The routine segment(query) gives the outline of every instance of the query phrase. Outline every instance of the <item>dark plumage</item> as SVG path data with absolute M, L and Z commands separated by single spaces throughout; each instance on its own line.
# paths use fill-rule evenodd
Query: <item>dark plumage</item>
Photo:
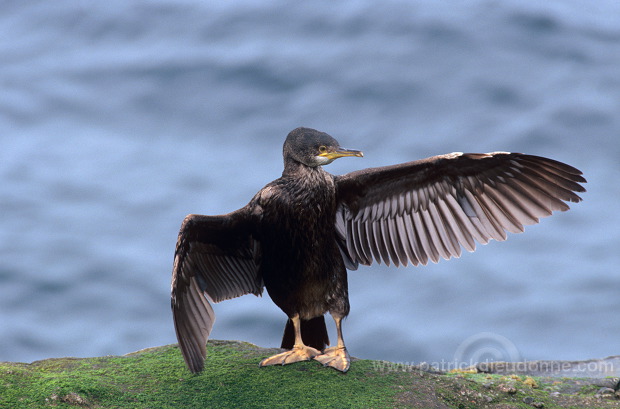
M 460 256 L 462 248 L 473 252 L 476 241 L 485 244 L 491 239 L 506 240 L 506 232 L 522 232 L 524 225 L 533 224 L 557 210 L 568 210 L 567 202 L 578 202 L 582 199 L 575 193 L 586 191 L 580 184 L 586 182 L 579 170 L 551 159 L 516 153 L 463 154 L 454 153 L 396 165 L 362 170 L 339 176 L 330 175 L 321 167 L 342 156 L 362 156 L 361 152 L 342 149 L 332 136 L 312 129 L 298 128 L 289 133 L 283 148 L 284 166 L 282 177 L 268 184 L 244 207 L 227 215 L 215 216 L 188 215 L 182 224 L 176 248 L 172 279 L 172 307 L 177 339 L 186 362 L 192 373 L 203 370 L 207 341 L 215 316 L 209 301 L 216 302 L 251 293 L 260 296 L 265 287 L 271 298 L 289 317 L 281 347 L 291 350 L 263 360 L 260 365 L 282 364 L 311 359 L 345 372 L 349 366 L 349 357 L 342 338 L 341 321 L 349 312 L 346 268 L 355 270 L 359 264 L 369 265 L 373 262 L 416 265 Z M 323 315 L 329 311 L 337 323 L 338 341 L 336 347 L 322 350 L 329 343 Z

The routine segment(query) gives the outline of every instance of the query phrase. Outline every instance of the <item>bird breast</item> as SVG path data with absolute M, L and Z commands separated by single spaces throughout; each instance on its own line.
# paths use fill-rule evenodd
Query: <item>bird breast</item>
M 259 204 L 262 210 L 262 216 L 263 235 L 277 242 L 287 241 L 287 246 L 315 246 L 333 237 L 335 222 L 335 187 L 332 176 L 323 171 L 317 175 L 311 173 L 302 177 L 282 177 L 263 188 L 259 194 Z M 269 246 L 269 241 L 262 244 Z

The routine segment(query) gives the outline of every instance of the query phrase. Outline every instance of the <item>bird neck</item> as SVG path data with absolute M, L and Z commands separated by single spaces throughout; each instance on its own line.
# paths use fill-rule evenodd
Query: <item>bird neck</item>
M 332 175 L 324 170 L 322 166 L 308 166 L 295 161 L 287 161 L 281 178 L 287 180 L 290 187 L 297 186 L 302 191 L 308 191 L 317 189 L 321 190 L 334 184 Z
M 283 177 L 289 177 L 300 178 L 322 176 L 326 173 L 321 166 L 309 166 L 295 160 L 288 159 L 290 160 L 285 160 L 283 173 L 282 174 Z

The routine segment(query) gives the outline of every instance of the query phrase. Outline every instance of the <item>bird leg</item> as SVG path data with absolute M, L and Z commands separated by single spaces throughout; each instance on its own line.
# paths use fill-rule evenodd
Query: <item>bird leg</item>
M 338 316 L 334 316 L 337 332 L 337 345 L 334 347 L 328 348 L 320 355 L 313 357 L 325 366 L 329 366 L 342 372 L 346 372 L 349 368 L 350 364 L 350 357 L 344 343 L 341 326 L 342 317 Z
M 295 340 L 293 348 L 291 350 L 263 359 L 259 365 L 261 367 L 271 365 L 276 365 L 278 364 L 283 365 L 301 361 L 308 361 L 321 353 L 319 350 L 305 345 L 302 340 L 301 333 L 301 327 L 299 315 L 296 315 L 290 319 L 292 321 L 295 333 Z

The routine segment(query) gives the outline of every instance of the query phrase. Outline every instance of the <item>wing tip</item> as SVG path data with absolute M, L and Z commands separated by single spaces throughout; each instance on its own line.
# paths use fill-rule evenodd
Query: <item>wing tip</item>
M 204 365 L 205 359 L 201 359 L 197 360 L 193 360 L 190 362 L 185 361 L 188 368 L 192 374 L 197 374 L 201 373 L 204 369 Z

